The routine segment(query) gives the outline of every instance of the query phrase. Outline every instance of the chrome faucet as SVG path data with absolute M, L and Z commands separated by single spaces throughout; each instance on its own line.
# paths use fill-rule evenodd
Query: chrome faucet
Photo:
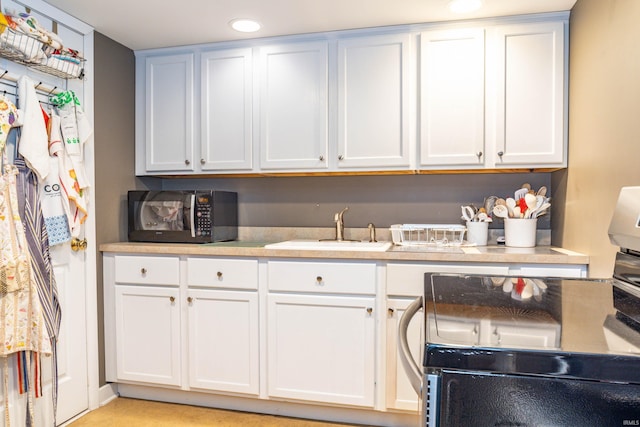
M 376 235 L 376 231 L 375 227 L 373 223 L 369 223 L 367 227 L 368 227 L 369 231 L 369 242 L 377 242 Z
M 344 241 L 344 224 L 343 217 L 344 213 L 349 209 L 346 206 L 343 210 L 335 214 L 334 219 L 334 220 L 336 224 L 336 241 Z

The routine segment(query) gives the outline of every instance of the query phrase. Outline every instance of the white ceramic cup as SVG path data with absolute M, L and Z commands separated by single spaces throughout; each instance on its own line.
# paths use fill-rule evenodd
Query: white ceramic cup
M 489 222 L 478 222 L 466 221 L 467 233 L 467 242 L 475 244 L 479 246 L 487 246 L 488 230 Z
M 530 219 L 510 218 L 505 218 L 504 221 L 505 241 L 505 245 L 509 247 L 536 247 L 537 218 Z

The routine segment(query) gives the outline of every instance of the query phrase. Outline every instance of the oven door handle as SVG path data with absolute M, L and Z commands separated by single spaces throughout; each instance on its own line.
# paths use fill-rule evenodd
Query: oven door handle
M 411 385 L 418 395 L 421 395 L 422 374 L 421 370 L 412 355 L 409 347 L 407 335 L 408 327 L 412 319 L 420 310 L 423 306 L 423 297 L 418 297 L 408 306 L 401 318 L 399 324 L 399 354 L 404 370 L 408 376 Z

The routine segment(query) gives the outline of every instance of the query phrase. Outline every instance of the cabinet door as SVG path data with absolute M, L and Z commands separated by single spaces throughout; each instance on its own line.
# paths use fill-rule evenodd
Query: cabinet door
M 194 129 L 194 89 L 193 84 L 194 54 L 177 54 L 146 58 L 145 122 L 146 166 L 147 171 L 193 171 Z
M 465 29 L 463 30 L 429 31 L 421 33 L 421 52 L 420 83 L 421 93 L 420 162 L 422 167 L 437 166 L 454 166 L 479 167 L 484 165 L 485 154 L 484 143 L 484 29 Z
M 261 58 L 260 67 L 261 84 L 260 111 L 260 168 L 265 169 L 327 169 L 328 137 L 328 51 L 326 42 L 308 42 L 262 47 L 260 51 Z
M 497 27 L 494 49 L 496 67 L 495 72 L 495 100 L 496 104 L 495 119 L 495 144 L 496 152 L 492 153 L 496 167 L 529 165 L 534 166 L 552 165 L 557 166 L 566 166 L 565 154 L 566 150 L 565 79 L 565 57 L 564 26 L 563 22 L 549 22 Z
M 338 168 L 408 168 L 410 164 L 410 124 L 409 120 L 410 102 L 410 36 L 406 34 L 388 35 L 338 40 L 338 154 Z
M 246 170 L 252 168 L 252 50 L 248 48 L 206 52 L 201 55 L 202 101 L 201 127 L 202 137 L 200 166 L 202 171 L 227 170 Z
M 116 360 L 118 380 L 177 386 L 181 385 L 181 354 L 179 293 L 178 288 L 115 285 L 115 319 L 117 356 Z
M 399 348 L 399 333 L 398 328 L 400 321 L 412 299 L 392 298 L 387 301 L 387 360 L 386 377 L 387 381 L 386 404 L 388 409 L 394 409 L 416 411 L 420 410 L 420 402 L 419 397 L 414 390 L 399 358 L 398 352 Z M 410 320 L 407 336 L 410 350 L 418 366 L 422 366 L 423 318 L 423 310 L 421 310 Z
M 375 316 L 373 310 L 375 297 L 361 297 L 279 294 L 269 294 L 268 299 L 268 393 L 270 397 L 372 407 L 374 402 Z
M 258 296 L 256 292 L 205 290 L 192 290 L 188 290 L 189 369 L 189 386 L 194 388 L 252 394 L 257 395 L 259 391 L 259 341 Z

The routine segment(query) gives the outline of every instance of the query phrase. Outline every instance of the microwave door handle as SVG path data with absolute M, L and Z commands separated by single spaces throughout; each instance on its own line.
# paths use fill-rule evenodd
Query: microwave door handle
M 196 213 L 194 209 L 195 209 L 195 194 L 191 194 L 190 197 L 191 198 L 190 203 L 190 223 L 191 237 L 195 239 L 195 221 Z

